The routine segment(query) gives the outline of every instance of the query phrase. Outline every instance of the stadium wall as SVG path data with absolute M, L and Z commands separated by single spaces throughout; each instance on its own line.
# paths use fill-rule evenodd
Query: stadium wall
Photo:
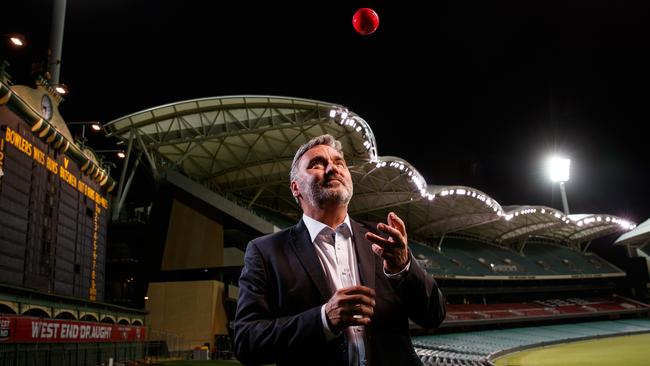
M 197 268 L 206 268 L 222 266 L 224 257 L 223 250 L 224 245 L 223 224 L 195 210 L 178 200 L 174 198 L 170 216 L 162 263 L 161 270 L 177 270 Z
M 147 295 L 146 309 L 150 312 L 146 321 L 152 329 L 150 336 L 152 340 L 166 341 L 171 351 L 189 350 L 207 343 L 214 345 L 214 335 L 228 335 L 227 326 L 228 321 L 224 305 L 224 283 L 217 281 L 189 281 L 187 282 L 162 282 L 150 283 Z

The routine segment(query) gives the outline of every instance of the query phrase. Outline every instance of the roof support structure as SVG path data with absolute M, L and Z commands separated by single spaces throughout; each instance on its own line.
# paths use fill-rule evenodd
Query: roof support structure
M 119 214 L 123 206 L 131 184 L 136 172 L 141 160 L 142 152 L 143 151 L 139 151 L 139 152 L 126 184 L 125 183 L 124 194 L 120 198 L 118 202 L 117 206 L 113 214 L 114 220 L 119 218 Z
M 437 251 L 440 252 L 441 252 L 442 246 L 446 233 L 443 233 L 438 242 L 437 247 Z
M 503 243 L 499 244 L 501 245 L 516 252 L 521 255 L 524 256 L 524 255 L 523 251 L 531 235 L 527 235 L 520 241 L 515 241 L 507 243 Z
M 167 170 L 164 175 L 167 181 L 181 188 L 185 191 L 204 202 L 235 218 L 261 233 L 266 234 L 280 231 L 280 229 L 272 223 L 263 218 L 258 216 L 231 200 L 210 190 L 202 185 L 179 173 L 172 170 Z
M 158 172 L 155 161 L 149 153 L 149 152 L 144 143 L 139 133 L 136 131 L 135 135 L 140 146 L 150 164 L 151 169 L 154 175 L 154 177 L 158 177 Z
M 119 185 L 117 194 L 114 200 L 119 203 L 113 206 L 113 220 L 116 220 L 119 216 L 120 208 L 119 202 L 120 202 L 123 195 L 127 195 L 123 192 L 124 184 L 132 150 L 134 137 L 135 132 L 134 129 L 130 129 L 129 133 L 127 150 L 122 169 L 120 177 Z
M 250 201 L 247 207 L 247 208 L 251 208 L 251 207 L 255 202 L 257 199 L 262 193 L 265 189 L 265 186 L 261 186 L 258 191 L 255 195 Z

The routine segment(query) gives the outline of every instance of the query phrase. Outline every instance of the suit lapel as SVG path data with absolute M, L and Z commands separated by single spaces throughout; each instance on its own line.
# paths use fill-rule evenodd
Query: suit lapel
M 292 230 L 291 245 L 295 252 L 297 257 L 318 289 L 324 300 L 328 300 L 332 294 L 328 287 L 322 267 L 315 250 L 308 231 L 303 221 L 301 220 Z
M 353 232 L 353 237 L 355 244 L 355 248 L 357 259 L 358 269 L 360 277 L 360 281 L 362 285 L 372 288 L 374 288 L 375 276 L 375 261 L 376 257 L 371 248 L 371 243 L 365 237 L 366 230 L 355 221 L 350 220 Z

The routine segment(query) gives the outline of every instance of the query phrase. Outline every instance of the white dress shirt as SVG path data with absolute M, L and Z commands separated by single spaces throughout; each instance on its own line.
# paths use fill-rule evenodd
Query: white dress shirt
M 360 284 L 352 233 L 349 216 L 346 217 L 343 223 L 334 229 L 303 214 L 303 220 L 308 230 L 316 252 L 323 269 L 329 287 L 332 293 L 341 288 Z M 364 365 L 366 360 L 365 353 L 365 328 L 361 326 L 351 326 L 343 330 L 348 338 L 349 365 L 353 366 Z M 325 304 L 321 308 L 321 317 L 326 339 L 332 339 L 337 336 L 329 328 L 325 312 Z
M 329 287 L 332 293 L 341 288 L 360 284 L 352 231 L 348 214 L 342 223 L 335 229 L 308 216 L 303 213 L 303 221 L 307 228 L 323 270 Z M 354 366 L 366 365 L 365 338 L 365 328 L 361 326 L 354 326 L 344 329 L 348 338 L 349 365 Z M 330 330 L 325 312 L 325 304 L 321 308 L 321 319 L 327 341 L 338 336 Z M 384 273 L 388 278 L 397 280 L 401 279 L 410 267 L 410 259 L 406 266 L 400 271 L 394 274 Z

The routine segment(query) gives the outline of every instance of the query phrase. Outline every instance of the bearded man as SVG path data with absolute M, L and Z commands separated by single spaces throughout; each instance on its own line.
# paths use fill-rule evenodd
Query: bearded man
M 247 246 L 244 266 L 239 282 L 240 290 L 234 326 L 236 356 L 245 365 L 269 364 L 286 365 L 422 365 L 412 346 L 409 331 L 409 319 L 426 328 L 437 327 L 445 317 L 444 298 L 432 277 L 423 270 L 409 252 L 405 224 L 396 214 L 389 212 L 386 223 L 379 223 L 376 228 L 368 228 L 350 219 L 347 210 L 353 191 L 352 179 L 343 155 L 342 144 L 329 134 L 314 138 L 299 148 L 295 155 L 290 171 L 290 189 L 303 212 L 302 219 L 293 227 L 251 241 Z

